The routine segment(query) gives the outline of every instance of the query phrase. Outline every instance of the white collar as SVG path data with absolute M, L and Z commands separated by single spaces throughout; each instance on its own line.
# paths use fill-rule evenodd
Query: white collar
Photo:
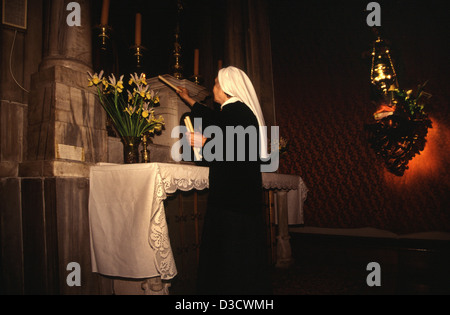
M 221 111 L 223 107 L 228 104 L 233 103 L 240 101 L 242 101 L 238 98 L 233 96 L 233 97 L 230 98 L 221 105 Z

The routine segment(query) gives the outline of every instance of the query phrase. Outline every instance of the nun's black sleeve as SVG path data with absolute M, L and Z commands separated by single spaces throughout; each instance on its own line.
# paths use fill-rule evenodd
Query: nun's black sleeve
M 208 126 L 215 125 L 217 124 L 218 116 L 217 112 L 208 107 L 208 106 L 200 104 L 201 103 L 196 102 L 192 107 L 191 113 L 190 115 L 191 117 L 202 118 L 202 123 L 203 129 L 207 127 Z

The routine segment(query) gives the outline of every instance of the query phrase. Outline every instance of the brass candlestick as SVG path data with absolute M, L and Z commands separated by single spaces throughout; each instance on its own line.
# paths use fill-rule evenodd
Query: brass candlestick
M 103 50 L 107 50 L 107 43 L 110 38 L 110 34 L 112 30 L 112 29 L 110 26 L 106 25 L 98 25 L 94 27 L 99 30 L 99 34 L 98 36 L 101 40 L 101 49 Z
M 183 75 L 182 76 L 183 67 L 181 64 L 181 46 L 179 42 L 179 34 L 177 33 L 175 34 L 175 38 L 174 49 L 173 54 L 175 61 L 173 68 L 173 76 L 178 79 L 182 79 Z
M 150 153 L 148 149 L 147 148 L 147 135 L 144 134 L 142 137 L 143 145 L 143 150 L 141 151 L 142 157 L 142 161 L 145 163 L 149 163 L 150 161 Z
M 181 55 L 180 32 L 180 28 L 181 16 L 183 12 L 184 9 L 183 4 L 181 0 L 177 0 L 177 20 L 175 32 L 175 39 L 173 55 L 174 59 L 173 72 L 173 76 L 178 79 L 182 79 L 183 77 L 182 70 L 183 72 L 183 67 L 181 63 Z
M 201 85 L 203 82 L 203 77 L 200 75 L 194 75 L 190 77 L 190 81 L 191 81 L 197 85 Z
M 144 46 L 140 45 L 135 45 L 129 48 L 132 49 L 135 57 L 136 57 L 136 66 L 137 68 L 141 68 L 142 66 L 144 54 L 144 52 L 146 49 Z

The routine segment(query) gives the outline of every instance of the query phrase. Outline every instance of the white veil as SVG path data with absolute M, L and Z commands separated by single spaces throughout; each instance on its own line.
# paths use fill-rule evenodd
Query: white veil
M 252 83 L 244 71 L 230 65 L 229 67 L 221 69 L 218 74 L 218 80 L 222 90 L 232 98 L 225 102 L 221 107 L 233 102 L 240 101 L 248 106 L 252 111 L 256 117 L 259 125 L 260 135 L 260 155 L 263 159 L 268 157 L 267 149 L 267 132 L 264 118 L 259 101 Z

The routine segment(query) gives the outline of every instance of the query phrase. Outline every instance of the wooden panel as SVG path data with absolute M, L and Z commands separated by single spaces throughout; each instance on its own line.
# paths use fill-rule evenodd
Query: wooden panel
M 43 200 L 43 183 L 41 179 L 23 179 L 22 184 L 22 214 L 23 236 L 24 273 L 24 294 L 45 294 L 48 292 L 47 281 L 46 254 L 45 222 Z
M 176 294 L 195 294 L 195 289 L 198 261 L 199 247 L 201 240 L 201 233 L 203 225 L 203 220 L 207 202 L 207 190 L 203 191 L 178 192 L 168 198 L 165 202 L 166 217 L 168 222 L 169 235 L 178 273 L 177 277 L 172 281 L 171 293 Z
M 110 279 L 91 272 L 90 244 L 88 212 L 89 180 L 85 178 L 24 178 L 21 185 L 19 179 L 2 180 L 0 200 L 7 207 L 2 207 L 1 215 L 2 269 L 2 283 L 6 283 L 3 289 L 5 293 L 30 294 L 112 294 L 112 283 Z M 76 262 L 80 264 L 81 270 L 81 286 L 68 287 L 65 279 L 72 270 L 66 271 L 69 262 Z M 20 197 L 20 185 L 23 190 Z M 19 210 L 22 203 L 22 212 Z
M 266 217 L 267 244 L 268 257 L 268 261 L 272 266 L 276 261 L 276 232 L 277 232 L 275 223 L 274 190 L 264 190 L 263 194 L 264 198 L 264 205 Z
M 54 177 L 50 179 L 46 179 L 44 183 L 44 212 L 45 228 L 46 252 L 46 269 L 48 288 L 48 294 L 56 294 L 60 293 L 59 285 L 58 254 L 57 224 L 56 215 L 57 217 L 56 206 L 56 181 Z
M 1 272 L 0 277 L 0 283 L 2 284 L 0 288 L 0 294 L 24 294 L 23 280 L 24 281 L 23 275 L 22 232 L 21 204 L 20 192 L 21 184 L 18 178 L 0 179 L 0 249 L 0 268 Z
M 58 178 L 56 179 L 47 179 L 46 183 L 51 191 L 53 185 L 55 185 L 55 189 L 57 217 L 57 226 L 58 248 L 59 259 L 58 262 L 60 294 L 112 294 L 112 285 L 110 280 L 92 272 L 90 249 L 89 214 L 88 210 L 89 190 L 89 178 Z M 81 269 L 81 286 L 75 286 L 69 287 L 66 281 L 69 274 L 72 270 L 67 271 L 67 265 L 71 262 L 75 262 L 79 264 Z

